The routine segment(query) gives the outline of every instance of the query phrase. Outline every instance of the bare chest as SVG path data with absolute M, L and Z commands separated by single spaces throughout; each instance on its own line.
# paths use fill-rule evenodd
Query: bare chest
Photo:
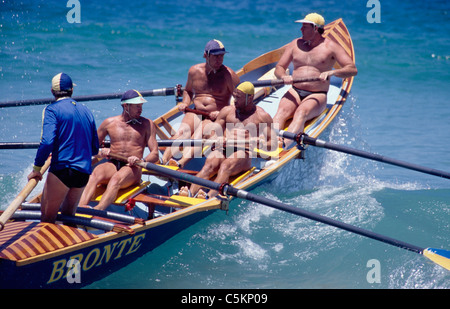
M 235 114 L 230 114 L 227 118 L 227 124 L 226 128 L 227 132 L 227 136 L 243 136 L 241 135 L 250 136 L 259 136 L 259 125 L 258 125 L 261 121 L 257 113 L 254 113 L 250 115 L 239 114 L 238 112 L 233 113 Z
M 230 87 L 228 87 L 228 83 L 229 79 L 226 72 L 220 72 L 214 73 L 212 72 L 209 74 L 204 73 L 194 79 L 193 86 L 194 93 L 198 95 L 201 94 L 207 94 L 220 97 L 223 96 L 230 95 Z
M 118 142 L 126 144 L 135 145 L 141 145 L 145 144 L 145 131 L 141 124 L 137 124 L 131 125 L 123 123 L 116 123 L 116 125 L 108 130 L 108 134 L 110 137 L 112 142 Z
M 330 70 L 333 66 L 336 60 L 333 52 L 326 47 L 325 44 L 321 44 L 318 46 L 312 48 L 308 45 L 303 43 L 300 39 L 296 47 L 293 48 L 292 54 L 294 67 L 297 68 L 307 66 L 316 68 L 320 71 Z

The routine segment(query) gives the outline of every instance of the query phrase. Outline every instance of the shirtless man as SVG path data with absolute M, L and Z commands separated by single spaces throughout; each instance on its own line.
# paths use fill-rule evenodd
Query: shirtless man
M 119 154 L 128 158 L 128 163 L 122 162 L 114 159 L 110 159 L 106 162 L 99 165 L 95 168 L 84 191 L 80 200 L 80 205 L 87 205 L 95 192 L 98 184 L 107 184 L 107 187 L 96 209 L 105 210 L 115 199 L 119 190 L 140 182 L 142 172 L 141 168 L 134 164 L 138 161 L 143 161 L 155 163 L 159 162 L 158 149 L 155 126 L 152 121 L 141 116 L 143 103 L 147 102 L 137 90 L 129 90 L 123 94 L 121 101 L 123 110 L 121 115 L 111 117 L 103 121 L 97 131 L 98 136 L 100 143 L 103 143 L 107 134 L 110 138 L 111 143 L 110 148 L 101 148 L 99 155 L 102 157 L 108 157 L 109 153 Z M 146 145 L 151 150 L 144 160 L 142 159 Z
M 187 112 L 184 117 L 178 131 L 171 139 L 179 139 L 202 138 L 205 126 L 214 121 L 222 108 L 229 105 L 232 94 L 234 89 L 239 82 L 239 78 L 234 71 L 223 64 L 224 55 L 226 52 L 224 45 L 218 40 L 211 40 L 206 45 L 203 57 L 207 60 L 203 63 L 194 65 L 189 69 L 187 81 L 183 94 L 183 101 L 178 106 L 179 110 L 183 112 L 193 102 L 195 106 L 195 109 L 201 111 L 209 113 L 209 119 L 203 119 L 198 115 L 191 112 Z M 193 149 L 186 146 L 182 158 L 177 162 L 171 158 L 176 150 L 168 147 L 165 152 L 162 159 L 163 164 L 177 165 L 182 167 L 188 161 L 193 157 Z
M 251 166 L 251 154 L 248 150 L 256 146 L 260 148 L 267 147 L 269 151 L 277 148 L 276 139 L 271 138 L 277 134 L 272 131 L 272 119 L 270 115 L 260 107 L 256 106 L 253 101 L 254 91 L 254 87 L 252 83 L 248 82 L 242 82 L 236 89 L 233 94 L 235 100 L 235 104 L 223 108 L 220 112 L 215 122 L 216 132 L 225 132 L 226 142 L 226 147 L 223 148 L 220 146 L 225 145 L 225 141 L 209 154 L 202 169 L 197 175 L 197 177 L 208 179 L 216 174 L 215 182 L 220 183 L 228 182 L 229 178 L 244 170 L 248 170 Z M 192 184 L 190 190 L 191 194 L 200 198 L 207 198 L 206 194 L 199 185 Z M 187 187 L 181 187 L 179 195 L 189 195 Z M 209 195 L 210 199 L 218 194 L 216 190 L 210 190 Z M 244 139 L 247 143 L 243 145 L 236 142 Z
M 330 39 L 322 37 L 325 22 L 323 17 L 315 12 L 307 15 L 304 19 L 295 21 L 302 24 L 301 29 L 303 36 L 292 41 L 286 48 L 275 69 L 275 76 L 284 80 L 285 84 L 293 84 L 293 86 L 285 95 L 282 99 L 276 114 L 273 119 L 274 123 L 278 124 L 280 129 L 285 128 L 285 123 L 291 116 L 293 119 L 287 130 L 293 133 L 300 133 L 304 131 L 305 122 L 319 115 L 326 108 L 327 98 L 327 94 L 330 83 L 329 78 L 333 75 L 340 78 L 345 78 L 357 75 L 357 69 L 351 58 L 342 47 Z M 316 78 L 321 79 L 318 81 L 293 83 L 293 79 L 312 78 Z M 286 75 L 286 70 L 291 62 L 293 62 L 294 68 L 292 76 Z M 333 65 L 338 62 L 341 68 L 333 70 Z M 286 140 L 286 148 L 292 141 Z

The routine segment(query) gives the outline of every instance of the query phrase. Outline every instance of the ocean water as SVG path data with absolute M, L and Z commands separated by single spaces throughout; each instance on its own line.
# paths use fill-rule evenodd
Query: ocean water
M 63 70 L 76 82 L 75 96 L 125 91 L 131 89 L 146 90 L 184 84 L 189 66 L 202 61 L 203 46 L 212 38 L 220 39 L 230 52 L 225 57 L 225 64 L 236 70 L 255 57 L 282 45 L 301 35 L 300 26 L 292 22 L 313 11 L 322 14 L 328 22 L 342 17 L 349 29 L 355 48 L 358 72 L 350 97 L 338 118 L 320 137 L 325 140 L 376 153 L 424 166 L 450 171 L 450 103 L 448 99 L 450 79 L 450 2 L 446 1 L 318 1 L 253 1 L 247 0 L 209 1 L 192 0 L 182 1 L 80 1 L 80 23 L 69 23 L 66 15 L 70 9 L 65 1 L 20 1 L 0 0 L 0 101 L 50 97 L 50 79 Z M 217 212 L 121 270 L 86 288 L 284 288 L 406 289 L 450 289 L 450 273 L 417 254 L 247 201 L 233 201 L 228 214 Z M 450 181 L 432 176 L 327 150 L 308 147 L 305 161 L 296 160 L 274 180 L 255 189 L 255 193 L 423 247 L 450 249 Z M 0 150 L 0 208 L 4 210 L 25 184 L 36 150 Z M 38 142 L 40 134 L 42 106 L 0 108 L 1 142 Z M 110 116 L 120 113 L 119 101 L 86 102 L 99 123 Z M 175 104 L 173 97 L 152 97 L 144 108 L 144 116 L 154 119 Z M 379 283 L 368 280 L 371 259 L 380 262 Z M 380 17 L 380 23 L 370 23 L 367 14 Z

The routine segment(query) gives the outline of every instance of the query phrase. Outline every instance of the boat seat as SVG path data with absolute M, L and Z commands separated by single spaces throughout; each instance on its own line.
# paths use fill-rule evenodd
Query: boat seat
M 167 196 L 148 194 L 143 194 L 141 193 L 133 198 L 135 202 L 141 202 L 146 204 L 150 204 L 170 207 L 177 208 L 182 208 L 190 206 L 206 201 L 205 199 L 196 198 L 177 195 Z
M 137 195 L 146 189 L 146 188 L 150 183 L 150 181 L 143 181 L 139 184 L 135 185 L 119 190 L 115 202 L 114 200 L 114 204 L 124 204 L 128 201 L 127 200 Z M 96 191 L 93 196 L 92 201 L 99 202 L 102 196 L 106 189 L 106 185 L 101 185 L 97 187 Z

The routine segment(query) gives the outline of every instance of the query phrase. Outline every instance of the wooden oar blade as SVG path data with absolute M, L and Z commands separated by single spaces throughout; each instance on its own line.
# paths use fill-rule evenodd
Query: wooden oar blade
M 435 263 L 439 265 L 448 270 L 450 270 L 450 251 L 442 249 L 428 248 L 423 251 L 423 255 Z

